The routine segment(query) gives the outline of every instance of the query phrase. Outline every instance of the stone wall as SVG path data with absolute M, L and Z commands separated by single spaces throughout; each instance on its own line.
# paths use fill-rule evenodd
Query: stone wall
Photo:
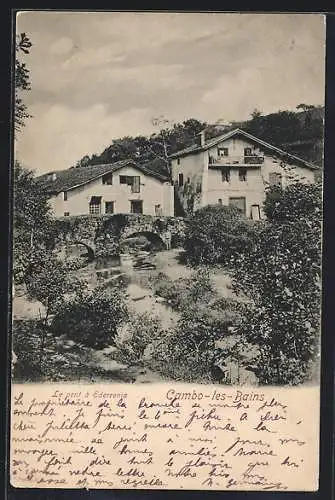
M 117 214 L 113 215 L 99 216 L 86 215 L 60 218 L 55 221 L 55 229 L 54 246 L 58 249 L 81 242 L 91 248 L 96 256 L 111 255 L 119 254 L 119 245 L 122 240 L 136 233 L 149 232 L 162 236 L 166 230 L 171 231 L 172 239 L 172 246 L 179 246 L 183 240 L 185 229 L 185 219 L 178 217 L 161 217 L 139 214 Z

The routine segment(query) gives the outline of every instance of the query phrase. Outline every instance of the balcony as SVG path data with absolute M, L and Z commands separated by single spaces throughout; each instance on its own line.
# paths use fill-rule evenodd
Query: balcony
M 244 166 L 253 165 L 258 166 L 264 164 L 264 156 L 254 155 L 250 156 L 246 156 L 242 155 L 243 156 L 222 156 L 218 157 L 210 156 L 209 159 L 209 165 L 213 165 L 213 166 L 217 165 L 222 166 L 222 165 L 229 166 L 235 166 L 233 165 Z

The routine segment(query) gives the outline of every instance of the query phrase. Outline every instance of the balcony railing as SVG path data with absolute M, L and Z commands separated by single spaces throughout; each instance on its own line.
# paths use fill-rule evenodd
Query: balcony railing
M 241 156 L 223 156 L 217 157 L 209 156 L 209 164 L 214 165 L 218 164 L 221 165 L 225 165 L 229 166 L 236 165 L 261 165 L 264 161 L 264 156 L 250 155 L 252 156 Z

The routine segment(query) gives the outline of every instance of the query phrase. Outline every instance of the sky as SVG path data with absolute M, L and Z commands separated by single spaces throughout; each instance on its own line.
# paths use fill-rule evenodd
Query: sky
M 156 131 L 152 123 L 152 118 L 163 115 L 172 123 L 192 118 L 211 122 L 247 119 L 256 107 L 265 114 L 285 109 L 294 110 L 299 103 L 319 105 L 324 104 L 325 42 L 324 16 L 312 14 L 239 14 L 217 13 L 159 13 L 75 12 L 36 11 L 18 13 L 17 32 L 26 32 L 33 45 L 28 55 L 20 55 L 20 60 L 26 63 L 30 71 L 31 90 L 23 96 L 31 117 L 15 139 L 16 158 L 26 166 L 40 173 L 69 168 L 85 155 L 100 154 L 114 139 L 128 135 L 148 135 Z

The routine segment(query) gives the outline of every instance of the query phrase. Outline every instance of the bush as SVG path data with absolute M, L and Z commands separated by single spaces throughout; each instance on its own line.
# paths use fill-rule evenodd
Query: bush
M 218 263 L 223 264 L 229 264 L 230 260 L 234 255 L 246 252 L 250 247 L 252 243 L 252 232 L 253 224 L 245 218 L 237 208 L 218 205 L 213 206 L 207 206 L 198 210 L 189 218 L 186 230 L 184 245 L 186 260 L 193 265 L 204 263 L 214 264 Z
M 116 360 L 125 363 L 135 365 L 143 365 L 147 361 L 146 356 L 150 358 L 151 356 L 150 347 L 155 341 L 163 336 L 163 332 L 160 321 L 157 317 L 153 317 L 148 313 L 144 313 L 133 316 L 132 319 L 116 337 L 115 342 L 117 349 L 113 356 Z
M 44 349 L 48 347 L 49 342 L 45 342 L 46 332 L 45 324 L 38 320 L 13 320 L 13 349 L 17 357 L 17 362 L 14 369 L 14 375 L 16 379 L 31 381 L 39 380 L 48 373 L 48 361 L 44 355 Z
M 297 182 L 286 187 L 285 189 L 275 186 L 268 188 L 264 205 L 264 212 L 268 220 L 281 223 L 297 221 L 299 219 L 306 218 L 309 220 L 314 220 L 318 223 L 320 221 L 322 213 L 322 197 L 320 184 L 305 184 Z
M 51 327 L 54 332 L 59 335 L 65 334 L 72 339 L 90 347 L 101 348 L 114 344 L 114 339 L 117 333 L 117 328 L 122 325 L 127 318 L 127 311 L 124 294 L 120 289 L 115 287 L 104 290 L 97 289 L 92 292 L 86 292 L 78 295 L 68 302 L 61 305 L 54 316 Z
M 45 323 L 51 313 L 55 313 L 64 301 L 67 294 L 80 291 L 84 287 L 84 282 L 76 278 L 71 272 L 73 268 L 72 262 L 68 266 L 53 255 L 53 254 L 43 251 L 34 255 L 34 259 L 29 266 L 29 274 L 26 281 L 28 297 L 39 301 L 46 307 L 46 312 Z
M 214 297 L 216 293 L 213 286 L 208 269 L 201 267 L 193 272 L 190 278 L 179 278 L 178 280 L 174 281 L 164 275 L 160 275 L 160 280 L 154 284 L 154 288 L 155 294 L 160 296 L 166 299 L 173 309 L 180 310 L 186 308 L 199 301 L 206 302 Z
M 73 343 L 69 349 L 69 341 L 65 339 L 57 341 L 44 322 L 35 320 L 14 320 L 13 325 L 13 349 L 17 357 L 17 361 L 13 370 L 13 378 L 18 381 L 47 381 L 76 380 L 90 376 L 93 371 L 93 373 L 98 370 L 93 368 L 88 371 L 87 363 L 90 358 L 90 351 Z
M 231 337 L 229 327 L 236 322 L 236 313 L 228 302 L 224 304 L 219 300 L 218 303 L 221 307 L 217 309 L 204 303 L 195 303 L 184 309 L 175 329 L 168 331 L 152 344 L 152 351 L 151 368 L 174 380 L 186 382 L 201 383 L 213 383 L 216 379 L 213 374 L 213 370 L 218 360 L 221 360 L 223 351 L 216 343 Z

